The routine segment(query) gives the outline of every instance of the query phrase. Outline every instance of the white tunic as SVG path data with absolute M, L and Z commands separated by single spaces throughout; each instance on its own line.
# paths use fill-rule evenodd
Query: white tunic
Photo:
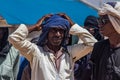
M 52 53 L 44 51 L 45 50 L 41 47 L 39 47 L 33 43 L 32 43 L 25 38 L 28 36 L 28 31 L 27 27 L 23 24 L 21 24 L 17 30 L 9 36 L 9 42 L 12 43 L 13 46 L 20 51 L 20 53 L 26 57 L 30 62 L 31 64 L 32 72 L 31 80 L 74 80 L 73 72 L 74 74 L 73 68 L 74 62 L 75 61 L 84 56 L 90 52 L 92 51 L 94 43 L 96 42 L 96 39 L 85 29 L 84 29 L 76 24 L 72 26 L 70 30 L 70 34 L 76 35 L 80 36 L 78 37 L 84 42 L 80 44 L 71 45 L 73 46 L 68 46 L 67 48 L 70 55 L 68 55 L 68 53 L 62 52 L 65 53 L 61 58 L 62 58 L 60 64 L 60 68 L 59 72 L 55 66 L 54 55 Z M 73 59 L 74 57 L 74 60 Z

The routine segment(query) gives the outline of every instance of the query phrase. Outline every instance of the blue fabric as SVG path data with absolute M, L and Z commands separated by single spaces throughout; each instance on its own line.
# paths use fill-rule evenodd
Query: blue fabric
M 44 22 L 42 29 L 42 34 L 40 36 L 37 44 L 40 46 L 43 46 L 45 43 L 47 37 L 48 31 L 49 33 L 50 28 L 61 28 L 65 30 L 65 34 L 64 39 L 63 41 L 65 42 L 62 42 L 63 47 L 65 45 L 66 45 L 65 39 L 67 38 L 70 27 L 70 25 L 69 21 L 56 14 L 52 16 L 50 18 Z
M 20 57 L 20 65 L 18 74 L 17 79 L 17 80 L 21 80 L 22 74 L 23 71 L 25 67 L 30 63 L 28 61 L 25 57 L 21 56 Z

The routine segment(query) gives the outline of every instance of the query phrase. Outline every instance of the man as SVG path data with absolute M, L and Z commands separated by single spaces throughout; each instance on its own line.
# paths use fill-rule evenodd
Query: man
M 64 14 L 59 14 L 51 15 L 52 14 L 44 16 L 37 22 L 37 24 L 32 27 L 27 28 L 24 24 L 20 25 L 20 26 L 14 33 L 9 36 L 9 40 L 21 53 L 23 55 L 28 59 L 31 65 L 31 71 L 32 69 L 31 76 L 31 80 L 74 80 L 74 76 L 73 72 L 74 62 L 88 53 L 92 50 L 93 46 L 93 45 L 96 41 L 96 39 L 85 29 L 84 29 L 76 24 L 73 24 L 69 17 Z M 36 31 L 37 30 L 41 30 L 42 28 L 42 32 L 39 38 L 37 45 L 34 44 L 27 40 L 26 39 L 28 32 Z M 69 41 L 67 40 L 69 33 L 69 29 L 71 34 L 78 35 L 81 40 L 83 40 L 83 44 L 78 44 L 70 46 L 66 46 L 66 43 Z M 70 26 L 72 26 L 72 27 L 70 30 Z
M 101 41 L 95 44 L 92 54 L 91 59 L 93 63 L 93 79 L 91 80 L 120 80 L 120 2 L 109 2 L 105 4 L 104 4 L 102 8 L 99 12 L 100 17 L 99 19 L 99 23 L 100 31 L 103 35 L 108 37 L 108 39 L 103 41 Z
M 0 80 L 16 80 L 17 79 L 17 75 L 19 67 L 19 55 L 17 50 L 13 48 L 11 44 L 10 46 L 10 44 L 7 39 L 8 39 L 8 37 L 9 33 L 8 28 L 12 26 L 10 25 L 8 25 L 6 21 L 1 17 L 0 20 Z
M 75 72 L 74 73 L 76 80 L 91 80 L 92 66 L 89 62 L 91 55 L 91 53 L 89 53 L 89 54 L 83 57 L 77 61 L 75 63 Z M 103 36 L 100 34 L 98 24 L 98 18 L 96 16 L 90 15 L 88 16 L 87 16 L 84 22 L 84 28 L 88 30 L 98 41 L 103 40 Z
M 84 28 L 86 28 L 95 38 L 99 41 L 104 39 L 100 32 L 99 31 L 98 22 L 98 18 L 95 16 L 90 15 L 88 16 L 87 17 L 84 22 Z

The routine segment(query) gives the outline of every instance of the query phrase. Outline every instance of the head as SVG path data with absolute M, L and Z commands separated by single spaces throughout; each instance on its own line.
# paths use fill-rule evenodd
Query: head
M 104 4 L 102 8 L 99 12 L 99 17 L 100 15 L 98 22 L 99 20 L 99 26 L 101 33 L 105 36 L 110 37 L 114 35 L 115 34 L 120 34 L 120 2 L 109 2 L 105 4 Z
M 89 17 L 88 15 L 84 22 L 84 28 L 86 28 L 93 36 L 95 34 L 95 30 L 99 29 L 98 28 L 98 18 L 94 16 L 90 15 Z
M 57 46 L 61 45 L 62 42 L 64 38 L 65 34 L 65 33 L 64 29 L 60 28 L 51 28 L 48 33 L 47 40 L 47 44 L 49 44 L 53 46 Z
M 47 44 L 50 44 L 52 46 L 65 46 L 66 44 L 66 38 L 68 37 L 68 33 L 70 28 L 70 24 L 68 20 L 65 19 L 58 15 L 54 15 L 52 16 L 47 20 L 46 20 L 42 26 L 43 26 L 42 29 L 42 34 L 41 34 L 37 44 L 41 46 L 43 46 Z
M 11 25 L 8 25 L 6 21 L 7 20 L 4 20 L 1 16 L 0 19 L 0 50 L 6 45 L 7 39 L 9 34 L 8 27 L 11 27 Z

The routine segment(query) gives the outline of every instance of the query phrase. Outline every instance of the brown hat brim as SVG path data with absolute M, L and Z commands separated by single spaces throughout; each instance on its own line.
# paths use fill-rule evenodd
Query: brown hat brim
M 0 27 L 12 27 L 12 25 L 0 25 Z

